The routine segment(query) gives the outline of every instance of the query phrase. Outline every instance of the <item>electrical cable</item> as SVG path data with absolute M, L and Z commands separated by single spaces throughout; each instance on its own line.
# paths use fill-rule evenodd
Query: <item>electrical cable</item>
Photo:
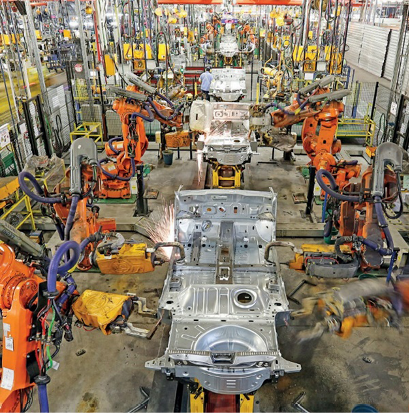
M 387 217 L 388 218 L 392 220 L 400 218 L 403 212 L 403 201 L 401 191 L 400 177 L 399 173 L 396 173 L 398 190 L 397 191 L 397 196 L 399 199 L 400 204 L 398 212 L 392 215 L 387 212 L 387 209 L 385 203 L 386 202 L 382 202 L 382 208 L 384 213 Z
M 51 340 L 52 329 L 54 324 L 55 318 L 55 310 L 56 309 L 52 308 L 53 312 L 52 318 L 50 324 L 48 328 L 47 341 L 49 343 Z M 49 364 L 46 370 L 48 370 L 53 367 L 53 361 L 50 352 L 49 344 L 48 343 L 46 348 Z

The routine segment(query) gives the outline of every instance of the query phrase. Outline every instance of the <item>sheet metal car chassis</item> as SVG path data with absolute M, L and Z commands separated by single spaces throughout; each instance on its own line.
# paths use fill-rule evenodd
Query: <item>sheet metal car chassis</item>
M 289 307 L 275 249 L 271 244 L 275 240 L 277 197 L 274 191 L 266 192 L 231 190 L 223 192 L 218 190 L 177 191 L 175 202 L 175 238 L 184 249 L 185 257 L 182 261 L 174 248 L 158 310 L 164 320 L 171 323 L 169 342 L 164 355 L 146 363 L 147 368 L 160 371 L 168 377 L 184 380 L 198 380 L 206 390 L 221 394 L 249 394 L 260 388 L 265 380 L 288 373 L 300 371 L 301 365 L 283 359 L 278 347 L 276 328 L 289 320 Z

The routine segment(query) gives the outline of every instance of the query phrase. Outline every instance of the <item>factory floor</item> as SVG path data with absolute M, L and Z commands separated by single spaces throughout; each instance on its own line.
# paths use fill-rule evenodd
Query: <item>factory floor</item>
M 303 347 L 294 344 L 294 327 L 282 328 L 279 332 L 283 357 L 302 364 L 302 373 L 283 376 L 276 384 L 267 383 L 258 391 L 256 409 L 263 412 L 280 411 L 296 411 L 290 404 L 304 390 L 306 395 L 301 404 L 310 412 L 349 411 L 358 403 L 369 403 L 380 411 L 407 411 L 409 403 L 409 350 L 407 344 L 408 321 L 404 319 L 401 333 L 395 328 L 358 327 L 347 341 L 334 335 L 325 335 L 318 341 Z M 153 388 L 153 372 L 144 368 L 145 362 L 163 354 L 167 341 L 167 327 L 161 324 L 151 340 L 134 338 L 123 335 L 104 336 L 98 329 L 90 332 L 74 327 L 74 342 L 64 342 L 56 359 L 60 363 L 58 371 L 51 370 L 49 387 L 50 411 L 109 412 L 126 412 L 144 399 L 138 387 Z M 299 169 L 308 162 L 307 156 L 297 155 L 295 164 L 281 162 L 281 152 L 276 151 L 277 165 L 267 164 L 257 165 L 257 161 L 268 161 L 271 155 L 270 148 L 261 148 L 259 156 L 246 166 L 244 189 L 267 191 L 271 186 L 278 195 L 278 225 L 291 229 L 314 225 L 300 215 L 306 204 L 293 204 L 292 193 L 307 193 L 307 185 Z M 153 220 L 158 217 L 165 201 L 172 201 L 176 190 L 182 185 L 184 189 L 197 189 L 197 165 L 195 161 L 190 161 L 188 152 L 181 152 L 182 160 L 173 160 L 173 165 L 165 166 L 158 162 L 156 151 L 148 151 L 143 160 L 156 166 L 146 180 L 147 187 L 160 190 L 158 200 L 149 200 Z M 116 293 L 133 292 L 148 299 L 148 308 L 156 309 L 160 292 L 167 270 L 166 264 L 151 273 L 131 275 L 103 275 L 96 273 L 74 273 L 79 292 L 87 288 Z M 289 269 L 288 263 L 294 257 L 288 248 L 279 248 L 279 255 L 283 277 L 288 294 L 304 278 L 304 274 Z M 121 222 L 132 221 L 133 205 L 115 205 L 101 205 L 101 216 L 116 218 Z M 316 286 L 305 286 L 295 295 L 299 300 L 303 298 L 345 282 L 312 279 Z M 138 327 L 151 328 L 156 320 L 132 315 L 130 320 Z M 307 242 L 321 243 L 320 238 L 285 238 L 297 245 Z M 141 234 L 127 232 L 126 237 L 132 236 L 138 240 L 146 240 Z M 320 206 L 314 205 L 314 212 L 318 221 L 321 215 Z M 300 309 L 297 304 L 290 302 L 291 309 Z M 38 405 L 36 399 L 31 411 L 37 411 Z

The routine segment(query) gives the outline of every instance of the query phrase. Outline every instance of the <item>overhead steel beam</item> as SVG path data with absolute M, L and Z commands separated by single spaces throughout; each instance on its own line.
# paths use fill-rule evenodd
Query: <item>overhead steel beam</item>
M 295 6 L 301 6 L 303 2 L 302 0 L 237 0 L 235 4 L 236 5 L 258 5 L 256 6 L 265 5 L 274 5 Z
M 91 113 L 91 117 L 94 121 L 95 119 L 94 107 L 93 100 L 93 96 L 91 86 L 90 76 L 89 61 L 85 40 L 85 34 L 83 26 L 83 19 L 82 15 L 81 10 L 80 0 L 75 0 L 75 7 L 78 19 L 79 24 L 78 28 L 80 36 L 80 42 L 83 61 L 83 65 L 87 90 L 87 94 L 88 94 Z
M 223 4 L 223 0 L 158 0 L 157 3 L 160 4 L 172 4 L 172 5 L 176 4 L 183 5 L 187 4 L 200 5 L 219 5 Z
M 44 105 L 44 109 L 45 113 L 48 118 L 50 123 L 52 122 L 50 117 L 51 113 L 51 109 L 48 97 L 47 89 L 43 72 L 41 60 L 38 47 L 37 46 L 36 36 L 34 24 L 34 20 L 29 0 L 25 0 L 25 5 L 27 16 L 27 24 L 24 28 L 28 30 L 23 34 L 28 41 L 32 41 L 34 45 L 30 49 L 33 53 L 34 61 L 37 71 L 38 78 Z
M 300 6 L 303 4 L 303 0 L 236 0 L 235 6 L 236 5 L 273 5 L 296 6 Z M 362 3 L 353 1 L 351 2 L 353 7 L 359 7 L 363 5 Z M 345 4 L 347 5 L 349 3 L 348 0 Z
M 300 6 L 303 4 L 303 0 L 236 0 L 235 5 L 241 5 L 239 6 L 248 5 L 250 6 L 255 5 L 272 5 L 295 6 Z M 157 0 L 158 5 L 174 4 L 185 5 L 191 4 L 194 5 L 219 5 L 223 4 L 223 0 Z M 362 6 L 362 3 L 356 2 L 352 2 L 352 7 L 358 7 Z

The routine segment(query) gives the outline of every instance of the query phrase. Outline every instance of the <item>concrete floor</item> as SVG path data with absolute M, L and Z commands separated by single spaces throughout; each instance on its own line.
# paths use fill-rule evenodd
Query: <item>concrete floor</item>
M 396 329 L 357 328 L 350 339 L 344 340 L 336 336 L 326 335 L 318 342 L 301 348 L 294 345 L 293 333 L 303 326 L 282 328 L 279 332 L 283 356 L 292 361 L 300 362 L 303 367 L 302 373 L 284 376 L 276 384 L 266 383 L 257 394 L 258 402 L 257 409 L 263 412 L 278 411 L 296 411 L 290 406 L 293 399 L 303 390 L 307 394 L 302 403 L 308 411 L 350 411 L 357 403 L 370 403 L 380 411 L 408 411 L 409 353 L 407 342 L 407 320 L 400 334 Z M 162 354 L 167 343 L 167 326 L 160 326 L 151 341 L 121 335 L 104 336 L 98 331 L 87 332 L 74 327 L 74 341 L 70 343 L 64 342 L 56 359 L 60 364 L 59 370 L 50 372 L 49 398 L 51 411 L 112 412 L 122 412 L 127 411 L 143 400 L 139 386 L 152 387 L 153 373 L 144 368 L 144 362 Z M 291 193 L 306 192 L 307 186 L 298 168 L 308 162 L 307 156 L 297 156 L 295 165 L 280 163 L 276 165 L 263 164 L 257 167 L 256 162 L 269 160 L 272 151 L 268 148 L 261 148 L 259 156 L 245 169 L 245 189 L 266 190 L 271 186 L 278 194 L 278 223 L 291 227 L 307 224 L 300 212 L 306 205 L 294 205 Z M 134 292 L 147 298 L 149 308 L 156 309 L 159 294 L 151 291 L 162 288 L 167 265 L 155 269 L 154 273 L 131 275 L 102 275 L 94 273 L 74 273 L 80 292 L 87 288 L 118 293 Z M 160 189 L 159 200 L 150 201 L 150 207 L 154 210 L 153 218 L 159 213 L 163 201 L 172 201 L 175 192 L 181 184 L 186 189 L 195 189 L 197 163 L 188 160 L 188 152 L 182 152 L 182 160 L 174 160 L 173 165 L 169 167 L 157 163 L 157 152 L 147 152 L 144 157 L 145 162 L 156 165 L 146 182 L 149 188 Z M 289 269 L 288 262 L 294 257 L 288 248 L 280 248 L 279 254 L 284 281 L 288 292 L 304 278 L 303 274 Z M 117 218 L 119 222 L 132 221 L 133 205 L 101 205 L 101 216 Z M 299 299 L 345 282 L 315 280 L 317 287 L 307 286 L 296 294 Z M 133 315 L 130 320 L 137 326 L 148 328 L 154 324 L 156 320 Z M 293 238 L 294 243 L 314 242 L 319 243 L 320 239 Z M 366 363 L 362 357 L 370 357 L 373 363 Z M 31 411 L 36 411 L 38 407 L 36 399 Z M 320 216 L 320 208 L 315 205 L 315 213 Z M 80 350 L 86 350 L 82 356 L 75 355 Z M 137 239 L 143 239 L 142 235 L 132 234 Z M 291 303 L 291 308 L 298 309 L 297 304 Z M 280 152 L 276 151 L 276 158 L 282 157 Z

